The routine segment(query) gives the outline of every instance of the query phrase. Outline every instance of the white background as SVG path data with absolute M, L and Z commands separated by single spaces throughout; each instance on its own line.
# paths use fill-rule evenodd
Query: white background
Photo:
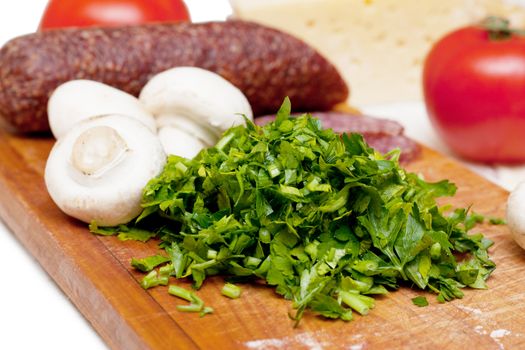
M 15 236 L 0 221 L 0 349 L 16 350 L 21 349 L 85 350 L 107 349 L 106 345 L 86 320 L 36 261 L 17 240 Z M 0 0 L 0 46 L 13 37 L 35 31 L 47 1 L 43 0 Z M 186 0 L 194 21 L 217 20 L 225 19 L 231 11 L 227 0 Z
M 11 232 L 0 221 L 0 349 L 73 349 L 77 350 L 88 349 L 103 349 L 108 348 L 89 324 L 34 259 L 26 251 Z M 364 112 L 372 115 L 386 117 L 400 121 L 405 126 L 407 134 L 417 140 L 443 152 L 450 154 L 433 131 L 428 121 L 423 104 L 419 102 L 413 102 L 363 108 Z M 46 4 L 46 0 L 0 0 L 0 45 L 13 37 L 34 31 L 38 25 L 41 14 Z M 225 19 L 231 11 L 227 0 L 186 0 L 194 21 L 219 20 Z M 494 168 L 466 164 L 491 179 L 510 189 L 520 179 L 525 179 L 525 168 L 498 167 Z

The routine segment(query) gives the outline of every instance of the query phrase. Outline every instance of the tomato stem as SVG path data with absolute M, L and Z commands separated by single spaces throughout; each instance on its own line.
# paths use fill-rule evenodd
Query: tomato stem
M 510 39 L 514 35 L 521 36 L 525 36 L 525 31 L 511 28 L 509 20 L 505 18 L 501 17 L 494 16 L 490 16 L 482 21 L 481 26 L 487 30 L 489 35 L 489 39 L 495 41 L 506 40 Z

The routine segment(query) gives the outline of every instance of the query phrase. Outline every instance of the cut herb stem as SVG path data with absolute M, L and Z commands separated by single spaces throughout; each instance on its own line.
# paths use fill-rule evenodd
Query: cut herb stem
M 178 311 L 185 312 L 198 312 L 202 311 L 203 307 L 203 305 L 197 304 L 192 304 L 194 303 L 187 305 L 177 305 L 176 307 Z
M 221 294 L 227 297 L 234 299 L 239 298 L 241 294 L 241 288 L 235 285 L 230 283 L 226 283 L 223 287 L 221 291 Z
M 202 300 L 198 297 L 196 296 L 194 292 L 190 291 L 178 286 L 174 285 L 170 285 L 168 289 L 168 293 L 172 295 L 180 298 L 193 303 L 194 302 L 201 303 L 199 304 L 204 304 Z
M 360 314 L 363 315 L 367 315 L 370 309 L 374 307 L 374 299 L 372 298 L 355 293 L 343 291 L 339 291 L 339 295 L 343 303 L 350 307 Z
M 145 289 L 147 289 L 161 285 L 167 285 L 168 283 L 169 277 L 164 275 L 159 275 L 157 271 L 153 270 L 147 274 L 142 280 L 141 282 L 141 286 Z

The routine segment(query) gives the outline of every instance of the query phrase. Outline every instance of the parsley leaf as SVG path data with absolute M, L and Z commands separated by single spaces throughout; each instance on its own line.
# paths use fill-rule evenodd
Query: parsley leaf
M 424 307 L 429 305 L 428 301 L 427 301 L 426 297 L 422 296 L 418 296 L 412 299 L 411 299 L 414 305 L 415 305 L 419 307 Z

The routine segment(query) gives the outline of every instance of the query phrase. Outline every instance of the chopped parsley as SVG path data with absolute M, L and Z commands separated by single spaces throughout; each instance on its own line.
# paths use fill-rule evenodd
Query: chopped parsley
M 169 261 L 171 259 L 162 255 L 153 255 L 155 256 L 151 256 L 144 258 L 140 259 L 132 258 L 131 262 L 131 266 L 138 270 L 142 271 L 143 272 L 147 272 L 151 271 L 156 267 Z
M 169 285 L 168 290 L 168 294 L 181 298 L 191 303 L 187 305 L 179 305 L 176 307 L 178 311 L 184 312 L 188 312 L 199 313 L 201 317 L 214 312 L 213 308 L 205 306 L 204 301 L 197 296 L 193 291 L 189 291 L 181 287 L 174 285 Z
M 506 220 L 502 219 L 503 218 L 492 217 L 490 218 L 489 219 L 489 223 L 492 225 L 506 225 Z
M 469 215 L 469 209 L 457 209 L 448 214 L 436 204 L 436 197 L 455 195 L 456 187 L 446 180 L 430 183 L 400 167 L 398 163 L 399 150 L 382 155 L 370 148 L 359 134 L 339 135 L 328 129 L 323 129 L 319 121 L 306 114 L 297 118 L 290 118 L 290 102 L 286 100 L 273 123 L 260 127 L 247 120 L 247 126 L 233 127 L 225 133 L 216 146 L 202 151 L 193 159 L 170 156 L 162 174 L 150 181 L 144 191 L 142 213 L 132 226 L 149 231 L 159 239 L 171 261 L 160 269 L 177 278 L 191 278 L 197 290 L 209 275 L 226 275 L 238 281 L 262 279 L 278 293 L 292 302 L 295 313 L 291 316 L 298 322 L 307 310 L 328 318 L 352 320 L 352 310 L 365 316 L 374 306 L 373 294 L 385 294 L 403 284 L 435 292 L 440 302 L 463 297 L 462 287 L 487 288 L 485 281 L 495 268 L 486 251 L 493 243 L 479 234 L 469 235 L 468 231 L 482 218 Z M 203 312 L 205 306 L 192 296 L 184 295 L 193 311 Z M 181 292 L 170 286 L 170 293 Z M 461 253 L 461 262 L 454 256 Z
M 419 307 L 424 307 L 429 305 L 428 301 L 427 301 L 426 297 L 422 296 L 418 296 L 412 299 L 411 299 L 414 305 L 415 305 Z

